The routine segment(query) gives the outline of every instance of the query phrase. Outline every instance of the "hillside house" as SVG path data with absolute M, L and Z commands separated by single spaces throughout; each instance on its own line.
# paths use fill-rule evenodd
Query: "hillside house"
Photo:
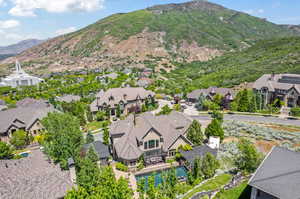
M 201 95 L 206 99 L 209 100 L 213 100 L 214 96 L 218 94 L 222 96 L 223 96 L 222 104 L 225 109 L 229 109 L 229 107 L 230 103 L 234 100 L 235 94 L 233 90 L 229 88 L 223 88 L 211 87 L 207 89 L 199 89 L 195 90 L 188 94 L 187 93 L 187 98 L 188 102 L 195 103 L 197 103 Z
M 29 107 L 19 107 L 2 111 L 0 111 L 0 140 L 3 141 L 8 142 L 10 139 L 13 133 L 18 130 L 22 130 L 26 131 L 29 135 L 35 136 L 39 134 L 43 128 L 42 124 L 39 122 L 50 112 L 56 111 L 55 110 L 55 109 L 51 107 L 36 107 L 33 106 Z
M 105 111 L 109 110 L 110 111 L 110 115 L 115 116 L 118 108 L 120 109 L 121 114 L 125 114 L 125 115 L 132 112 L 138 112 L 141 110 L 141 106 L 147 101 L 154 101 L 155 94 L 151 91 L 148 91 L 143 88 L 139 87 L 135 88 L 125 87 L 127 88 L 113 88 L 108 90 L 104 92 L 103 90 L 99 92 L 96 96 L 96 99 L 91 103 L 90 108 L 91 112 L 95 114 L 99 111 Z
M 252 188 L 251 193 L 251 199 L 294 199 L 299 198 L 300 194 L 300 152 L 296 152 L 280 147 L 274 147 L 271 151 L 265 158 L 252 177 L 248 183 Z
M 130 115 L 124 120 L 117 121 L 110 126 L 110 136 L 114 159 L 122 162 L 127 165 L 132 169 L 136 168 L 139 158 L 143 157 L 146 165 L 156 164 L 157 163 L 166 161 L 166 160 L 175 156 L 176 150 L 179 146 L 188 144 L 193 145 L 186 137 L 186 133 L 193 120 L 182 113 L 173 111 L 168 115 L 164 115 L 156 116 L 148 112 L 136 116 L 134 115 Z
M 291 107 L 300 106 L 300 75 L 296 74 L 265 74 L 255 81 L 253 88 L 254 91 L 261 94 L 262 96 L 264 105 L 266 105 L 271 103 L 276 99 L 278 99 L 284 102 L 287 107 Z

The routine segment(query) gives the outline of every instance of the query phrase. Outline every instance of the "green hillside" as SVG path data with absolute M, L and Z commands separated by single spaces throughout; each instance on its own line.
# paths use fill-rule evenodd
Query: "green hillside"
M 76 46 L 73 55 L 80 55 L 93 52 L 100 48 L 101 39 L 106 35 L 113 36 L 125 41 L 128 37 L 140 33 L 146 29 L 151 32 L 157 31 L 166 33 L 164 40 L 167 48 L 183 40 L 191 41 L 195 41 L 202 46 L 205 45 L 216 48 L 229 50 L 252 45 L 255 40 L 284 36 L 289 36 L 297 34 L 286 27 L 282 27 L 253 16 L 243 13 L 227 9 L 221 6 L 207 2 L 201 1 L 196 1 L 182 4 L 172 4 L 159 6 L 124 14 L 116 14 L 99 21 L 96 23 L 68 36 L 69 38 L 78 37 L 82 38 Z
M 259 41 L 257 44 L 240 52 L 229 53 L 208 62 L 196 62 L 189 64 L 179 64 L 177 69 L 168 74 L 163 74 L 170 79 L 166 83 L 167 87 L 173 89 L 177 87 L 183 90 L 191 90 L 197 88 L 213 86 L 221 86 L 230 87 L 245 82 L 250 82 L 254 81 L 263 74 L 275 72 L 276 73 L 295 73 L 300 74 L 300 37 L 291 37 L 289 38 L 285 38 Z

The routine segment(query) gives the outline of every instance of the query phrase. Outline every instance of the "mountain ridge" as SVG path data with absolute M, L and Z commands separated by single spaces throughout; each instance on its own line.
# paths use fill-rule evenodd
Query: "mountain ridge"
M 173 62 L 207 61 L 228 51 L 236 51 L 254 45 L 257 40 L 291 36 L 300 35 L 299 33 L 288 28 L 274 24 L 263 19 L 251 16 L 241 12 L 231 10 L 219 5 L 203 1 L 193 1 L 180 4 L 174 4 L 160 5 L 123 14 L 114 14 L 98 21 L 78 31 L 54 38 L 43 43 L 24 52 L 16 57 L 23 62 L 23 66 L 29 70 L 33 70 L 45 73 L 52 71 L 74 70 L 82 68 L 111 67 L 156 67 L 156 70 L 164 69 L 168 71 L 174 68 Z M 13 57 L 0 62 L 2 71 L 7 71 L 12 65 Z

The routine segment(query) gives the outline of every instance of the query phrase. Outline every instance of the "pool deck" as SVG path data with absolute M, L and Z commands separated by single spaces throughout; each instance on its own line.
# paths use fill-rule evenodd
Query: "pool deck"
M 122 177 L 128 180 L 129 181 L 129 185 L 132 189 L 134 192 L 134 198 L 136 199 L 140 198 L 139 197 L 137 190 L 137 182 L 135 177 L 136 175 L 140 175 L 148 173 L 153 173 L 151 172 L 159 171 L 170 168 L 179 166 L 178 162 L 174 162 L 172 163 L 162 163 L 154 165 L 149 166 L 139 171 L 135 172 L 123 172 L 116 169 L 115 164 L 112 165 L 113 170 L 117 179 L 121 178 Z

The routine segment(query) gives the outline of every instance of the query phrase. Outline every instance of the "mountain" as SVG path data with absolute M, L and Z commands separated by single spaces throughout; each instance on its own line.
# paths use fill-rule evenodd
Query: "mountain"
M 57 71 L 70 70 L 88 67 L 125 67 L 129 66 L 142 67 L 156 67 L 157 71 L 161 68 L 168 70 L 174 68 L 173 62 L 207 61 L 228 51 L 237 51 L 255 44 L 258 39 L 268 39 L 276 37 L 282 37 L 298 35 L 300 34 L 288 28 L 277 25 L 260 18 L 254 17 L 244 13 L 228 9 L 216 4 L 198 0 L 185 3 L 161 5 L 128 13 L 123 13 L 115 14 L 100 20 L 95 23 L 75 32 L 54 38 L 28 50 L 17 56 L 19 60 L 23 62 L 23 66 L 29 70 L 33 70 L 43 73 L 51 71 Z M 0 63 L 3 71 L 12 66 L 13 58 L 8 58 Z
M 231 87 L 246 82 L 252 82 L 259 78 L 262 74 L 281 73 L 293 73 L 300 74 L 300 37 L 291 37 L 287 38 L 283 38 L 266 40 L 261 41 L 249 48 L 236 52 L 227 53 L 208 62 L 195 62 L 183 65 L 179 65 L 177 69 L 165 75 L 169 80 L 168 85 L 172 85 L 174 88 L 178 87 L 179 89 L 183 85 L 187 88 L 181 88 L 191 90 L 198 88 L 216 86 Z
M 300 33 L 300 25 L 281 25 L 282 27 L 287 28 L 297 33 Z
M 44 42 L 43 40 L 31 39 L 27 39 L 29 40 L 24 40 L 12 45 L 0 47 L 0 55 L 14 54 L 15 55 L 20 53 L 32 47 L 42 43 L 43 42 Z

